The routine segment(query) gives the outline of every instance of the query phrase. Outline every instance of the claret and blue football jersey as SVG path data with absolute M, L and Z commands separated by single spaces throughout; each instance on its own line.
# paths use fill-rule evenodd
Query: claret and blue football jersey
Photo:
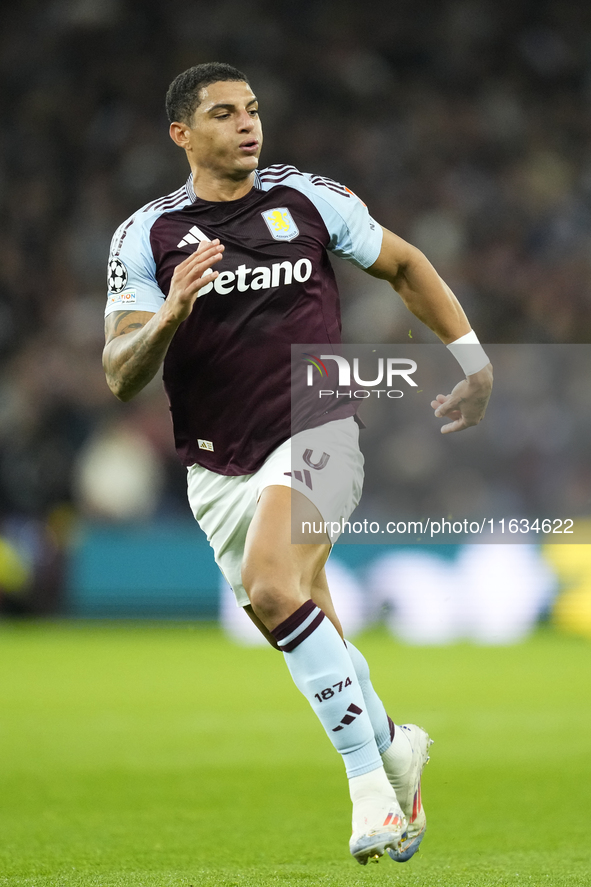
M 341 327 L 338 291 L 327 250 L 365 269 L 375 262 L 381 249 L 382 230 L 352 191 L 329 179 L 300 172 L 292 166 L 273 166 L 255 174 L 255 185 L 247 195 L 235 201 L 211 202 L 195 197 L 191 176 L 183 188 L 142 208 L 120 226 L 113 238 L 108 267 L 108 297 L 106 314 L 123 310 L 157 312 L 167 297 L 174 269 L 204 241 L 218 238 L 225 248 L 222 260 L 215 266 L 220 275 L 202 290 L 190 316 L 179 326 L 165 357 L 163 377 L 172 415 L 177 452 L 185 465 L 199 464 L 223 475 L 241 475 L 255 473 L 272 450 L 301 428 L 291 428 L 291 343 L 340 344 Z M 330 411 L 319 401 L 316 413 L 306 416 L 305 428 L 354 414 L 354 403 L 337 403 Z

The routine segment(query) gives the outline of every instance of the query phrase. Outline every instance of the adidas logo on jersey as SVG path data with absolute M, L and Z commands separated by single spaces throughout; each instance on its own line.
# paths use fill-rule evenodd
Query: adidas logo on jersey
M 177 245 L 178 248 L 191 244 L 197 244 L 203 241 L 209 242 L 210 240 L 195 224 Z
M 273 264 L 269 267 L 260 266 L 255 268 L 249 268 L 244 264 L 239 265 L 235 271 L 221 271 L 216 279 L 208 284 L 199 291 L 199 298 L 213 290 L 220 294 L 227 294 L 232 292 L 236 289 L 240 292 L 245 292 L 249 290 L 262 290 L 290 284 L 294 281 L 300 283 L 307 281 L 312 273 L 312 262 L 308 259 L 300 259 L 294 263 L 287 260 Z

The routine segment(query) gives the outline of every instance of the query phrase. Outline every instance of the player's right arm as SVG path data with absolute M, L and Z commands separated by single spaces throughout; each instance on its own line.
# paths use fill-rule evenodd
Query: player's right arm
M 158 311 L 154 313 L 147 311 L 115 311 L 107 316 L 105 324 L 105 347 L 103 353 L 103 365 L 109 389 L 122 401 L 129 401 L 153 379 L 162 364 L 169 346 L 179 326 L 190 314 L 201 289 L 218 276 L 218 272 L 210 270 L 214 264 L 221 260 L 224 247 L 217 240 L 202 242 L 194 253 L 176 267 L 174 271 L 168 296 Z

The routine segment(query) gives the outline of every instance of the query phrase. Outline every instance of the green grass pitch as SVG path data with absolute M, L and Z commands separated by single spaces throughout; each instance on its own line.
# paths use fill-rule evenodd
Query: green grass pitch
M 422 723 L 436 740 L 423 781 L 429 828 L 420 853 L 404 866 L 386 859 L 362 869 L 348 854 L 350 811 L 343 765 L 304 700 L 292 685 L 281 656 L 271 649 L 241 649 L 228 642 L 216 627 L 196 624 L 36 624 L 0 625 L 0 884 L 22 887 L 262 887 L 268 885 L 411 885 L 415 887 L 489 885 L 591 885 L 591 666 L 591 644 L 543 630 L 525 644 L 507 648 L 408 648 L 394 642 L 379 629 L 357 639 L 370 662 L 375 685 L 395 720 Z

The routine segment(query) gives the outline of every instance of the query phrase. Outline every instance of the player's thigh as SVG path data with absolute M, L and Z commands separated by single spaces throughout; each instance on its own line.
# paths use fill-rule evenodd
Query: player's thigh
M 248 528 L 256 510 L 256 489 L 251 482 L 252 476 L 223 476 L 210 471 L 197 464 L 188 469 L 188 499 L 195 518 L 205 534 L 214 552 L 216 562 L 232 588 L 240 606 L 248 605 L 249 599 L 242 585 L 241 576 L 241 568 L 245 542 Z
M 298 605 L 309 599 L 315 581 L 323 567 L 330 550 L 330 544 L 326 541 L 315 544 L 293 544 L 291 531 L 292 515 L 292 497 L 305 498 L 302 494 L 283 485 L 270 485 L 263 489 L 247 534 L 242 569 L 243 583 L 249 594 L 263 586 L 293 600 Z M 306 507 L 310 513 L 319 514 L 313 504 L 306 499 Z

